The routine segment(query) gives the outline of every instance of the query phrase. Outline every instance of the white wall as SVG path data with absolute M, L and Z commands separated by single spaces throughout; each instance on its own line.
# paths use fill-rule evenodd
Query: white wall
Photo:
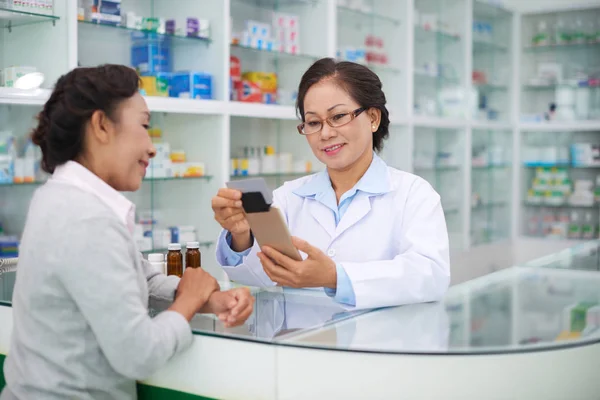
M 600 6 L 600 0 L 525 0 L 503 0 L 503 5 L 507 8 L 521 12 L 539 12 L 550 11 L 555 9 L 578 8 L 592 6 Z

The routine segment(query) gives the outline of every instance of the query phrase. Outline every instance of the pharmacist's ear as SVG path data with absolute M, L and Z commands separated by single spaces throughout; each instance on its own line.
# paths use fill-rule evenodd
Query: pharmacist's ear
M 102 144 L 107 144 L 111 139 L 112 134 L 114 131 L 114 125 L 112 121 L 108 118 L 104 112 L 100 110 L 96 110 L 92 115 L 88 124 L 88 128 L 93 138 L 97 141 Z
M 370 119 L 371 125 L 371 126 L 375 128 L 375 130 L 378 128 L 381 122 L 381 110 L 377 108 L 373 107 L 367 110 L 367 113 Z

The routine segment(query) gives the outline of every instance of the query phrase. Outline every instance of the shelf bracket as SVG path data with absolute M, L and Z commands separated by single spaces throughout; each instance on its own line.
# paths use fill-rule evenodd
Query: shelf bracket
M 7 28 L 9 33 L 12 33 L 12 21 L 10 20 L 9 19 Z

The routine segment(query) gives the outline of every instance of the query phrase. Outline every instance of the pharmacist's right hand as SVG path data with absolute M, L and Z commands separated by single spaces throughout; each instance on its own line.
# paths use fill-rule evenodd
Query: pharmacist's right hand
M 179 282 L 176 292 L 175 300 L 170 310 L 176 311 L 183 315 L 188 321 L 192 319 L 194 315 L 204 307 L 213 293 L 220 290 L 218 282 L 207 272 L 201 268 L 186 268 Z
M 214 212 L 215 220 L 220 224 L 222 228 L 228 231 L 234 236 L 242 236 L 249 235 L 250 231 L 250 227 L 243 209 L 241 200 L 242 194 L 240 191 L 226 188 L 221 188 L 212 200 L 212 208 Z

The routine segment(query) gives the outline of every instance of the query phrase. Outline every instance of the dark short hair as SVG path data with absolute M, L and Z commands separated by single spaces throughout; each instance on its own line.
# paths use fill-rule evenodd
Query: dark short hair
M 77 158 L 83 150 L 85 127 L 95 111 L 101 110 L 110 118 L 114 118 L 115 111 L 121 102 L 133 96 L 139 90 L 139 77 L 134 69 L 126 66 L 105 64 L 97 67 L 87 68 L 76 68 L 59 78 L 48 101 L 44 105 L 43 109 L 38 115 L 38 124 L 32 133 L 32 141 L 42 149 L 42 169 L 49 173 L 53 173 L 56 167 Z
M 304 100 L 309 88 L 326 78 L 333 78 L 361 107 L 370 108 L 378 108 L 381 112 L 381 122 L 377 130 L 373 134 L 373 149 L 378 152 L 382 150 L 384 141 L 389 135 L 389 113 L 386 107 L 386 98 L 382 88 L 382 84 L 378 76 L 368 68 L 360 64 L 346 61 L 337 61 L 331 58 L 322 58 L 314 63 L 303 75 L 299 86 L 296 107 L 298 115 L 304 122 Z

